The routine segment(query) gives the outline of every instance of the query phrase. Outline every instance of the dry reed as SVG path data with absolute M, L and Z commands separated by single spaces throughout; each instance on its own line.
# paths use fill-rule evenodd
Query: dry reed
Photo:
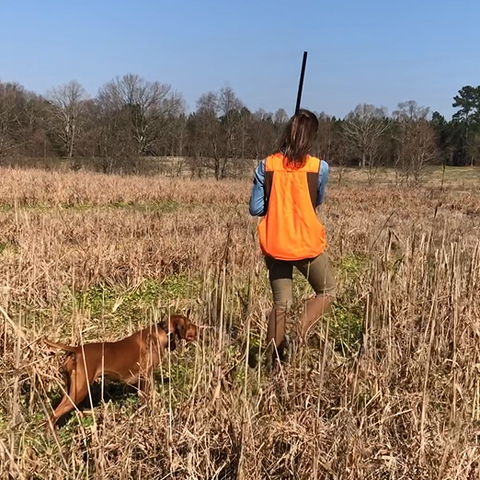
M 328 320 L 330 341 L 336 345 L 337 357 L 325 359 L 322 350 L 314 341 L 274 379 L 266 376 L 260 364 L 250 369 L 246 356 L 248 345 L 263 345 L 270 299 L 267 277 L 255 236 L 255 221 L 247 213 L 250 182 L 197 181 L 3 169 L 0 187 L 0 314 L 2 318 L 0 380 L 0 477 L 26 479 L 106 478 L 245 479 L 479 479 L 480 378 L 479 374 L 480 194 L 475 189 L 403 188 L 330 185 L 321 213 L 328 229 L 329 249 L 339 286 L 339 301 Z M 171 311 L 193 306 L 194 320 L 205 327 L 198 343 L 173 353 L 158 372 L 155 391 L 138 395 L 115 395 L 114 401 L 99 402 L 94 410 L 74 417 L 52 437 L 45 435 L 42 424 L 64 385 L 58 371 L 61 355 L 52 358 L 38 341 L 43 335 L 66 341 L 117 339 Z M 294 290 L 300 300 L 311 293 L 301 278 Z

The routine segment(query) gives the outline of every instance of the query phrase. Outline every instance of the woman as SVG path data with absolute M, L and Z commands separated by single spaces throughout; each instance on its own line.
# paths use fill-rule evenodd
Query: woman
M 324 226 L 317 217 L 316 207 L 323 203 L 325 188 L 328 178 L 328 163 L 309 154 L 316 137 L 318 128 L 318 120 L 312 112 L 302 109 L 289 120 L 281 139 L 279 152 L 268 157 L 259 164 L 255 172 L 249 207 L 250 215 L 263 217 L 258 225 L 260 247 L 264 255 L 269 274 L 269 278 L 273 294 L 274 306 L 269 316 L 267 335 L 268 349 L 268 365 L 273 359 L 274 347 L 278 350 L 283 350 L 286 317 L 293 298 L 292 272 L 294 266 L 306 277 L 317 296 L 307 301 L 298 323 L 299 342 L 304 342 L 309 329 L 329 308 L 335 295 L 336 284 L 330 269 L 326 252 L 327 244 Z

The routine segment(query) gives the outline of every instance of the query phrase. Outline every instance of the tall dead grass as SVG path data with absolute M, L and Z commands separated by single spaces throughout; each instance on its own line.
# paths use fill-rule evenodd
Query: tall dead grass
M 260 365 L 249 368 L 246 353 L 251 344 L 263 346 L 265 339 L 265 315 L 271 305 L 268 281 L 255 236 L 255 221 L 247 215 L 250 182 L 178 181 L 158 178 L 110 177 L 95 174 L 4 170 L 0 187 L 0 303 L 2 315 L 0 381 L 0 478 L 63 479 L 67 478 L 288 479 L 472 479 L 480 476 L 478 437 L 480 414 L 479 337 L 480 223 L 478 190 L 403 189 L 332 185 L 321 213 L 328 229 L 329 249 L 339 285 L 339 303 L 317 332 L 328 335 L 337 352 L 336 358 L 326 357 L 320 344 L 313 342 L 275 378 L 267 377 Z M 109 390 L 115 401 L 101 402 L 83 418 L 76 415 L 52 437 L 45 435 L 42 424 L 64 385 L 58 372 L 61 355 L 52 358 L 37 341 L 44 335 L 71 342 L 120 338 L 170 311 L 193 306 L 194 320 L 205 327 L 200 341 L 169 356 L 157 376 L 156 389 L 137 396 L 119 395 Z M 304 282 L 296 283 L 296 294 L 302 299 L 310 293 Z M 156 285 L 152 294 L 141 285 Z

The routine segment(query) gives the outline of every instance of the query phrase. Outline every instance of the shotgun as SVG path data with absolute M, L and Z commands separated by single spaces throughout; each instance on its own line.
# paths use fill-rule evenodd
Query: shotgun
M 308 52 L 304 50 L 300 77 L 296 105 L 295 114 L 298 113 L 299 109 L 300 109 L 301 99 L 303 88 L 306 64 Z

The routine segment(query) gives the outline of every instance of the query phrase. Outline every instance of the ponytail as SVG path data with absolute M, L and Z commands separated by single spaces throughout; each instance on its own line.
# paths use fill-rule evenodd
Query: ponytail
M 318 129 L 318 119 L 313 113 L 302 108 L 298 113 L 293 116 L 288 123 L 280 141 L 280 147 L 289 165 L 298 168 L 302 167 L 305 163 L 312 145 L 316 137 Z

